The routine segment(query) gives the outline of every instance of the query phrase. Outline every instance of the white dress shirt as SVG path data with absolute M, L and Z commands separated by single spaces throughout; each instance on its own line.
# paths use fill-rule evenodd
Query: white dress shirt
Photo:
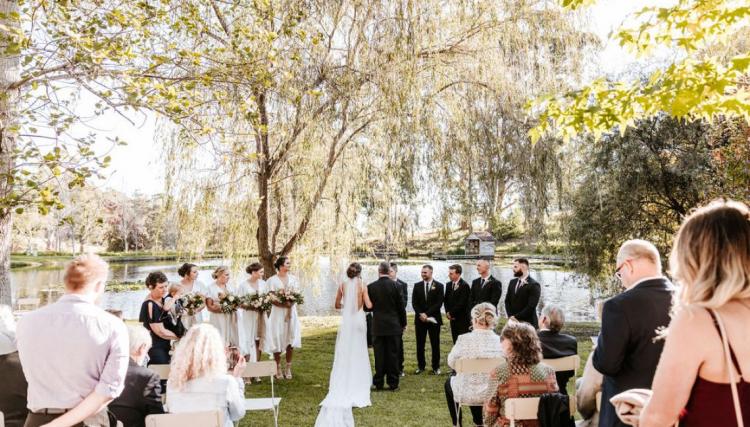
M 95 305 L 93 295 L 66 294 L 55 303 L 24 315 L 18 322 L 16 333 L 19 356 L 28 385 L 28 408 L 34 412 L 45 408 L 72 409 L 94 391 L 100 396 L 114 398 L 122 393 L 129 361 L 129 346 L 127 329 L 124 322 Z

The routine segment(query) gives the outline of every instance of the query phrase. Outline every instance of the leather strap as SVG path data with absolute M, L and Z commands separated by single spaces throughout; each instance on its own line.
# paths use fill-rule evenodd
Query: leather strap
M 728 370 L 729 370 L 730 384 L 737 423 L 738 427 L 744 427 L 744 425 L 739 398 L 733 365 L 730 355 L 730 351 L 728 343 L 727 336 L 722 319 L 718 312 L 714 309 L 710 309 L 718 326 L 722 341 L 723 348 Z

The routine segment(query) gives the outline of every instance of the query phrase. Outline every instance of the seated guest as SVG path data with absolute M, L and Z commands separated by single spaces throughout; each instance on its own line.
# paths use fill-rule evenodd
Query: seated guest
M 596 395 L 602 390 L 603 375 L 594 368 L 592 362 L 593 356 L 593 352 L 591 352 L 586 363 L 582 376 L 576 383 L 576 399 L 577 409 L 583 419 L 577 422 L 576 427 L 598 427 L 599 423 L 599 411 L 596 404 Z
M 27 417 L 27 383 L 23 373 L 15 342 L 15 321 L 10 307 L 6 305 L 0 305 L 0 385 L 0 411 L 4 414 L 6 427 L 22 427 Z
M 542 354 L 544 359 L 553 359 L 576 355 L 577 353 L 577 341 L 575 337 L 560 333 L 565 321 L 562 309 L 553 305 L 547 305 L 542 311 L 542 316 L 540 319 L 540 328 L 538 335 L 542 349 Z M 576 373 L 573 371 L 561 371 L 556 373 L 560 393 L 567 395 L 566 387 L 569 380 Z
M 121 395 L 110 403 L 109 408 L 118 420 L 122 422 L 125 427 L 143 427 L 145 423 L 145 416 L 152 414 L 160 414 L 164 413 L 162 402 L 160 380 L 159 375 L 144 366 L 144 362 L 152 343 L 149 332 L 138 326 L 128 326 L 130 360 L 125 382 L 125 386 Z
M 240 349 L 234 346 L 226 347 L 227 360 L 228 368 L 227 373 L 231 375 L 236 367 L 244 357 L 241 353 Z M 239 377 L 235 377 L 237 382 L 240 387 L 244 390 L 245 383 L 243 378 L 240 375 Z
M 168 382 L 167 406 L 169 413 L 181 413 L 203 411 L 220 410 L 224 412 L 224 427 L 233 427 L 233 422 L 239 421 L 245 414 L 244 388 L 240 387 L 237 378 L 242 376 L 246 364 L 243 358 L 238 362 L 231 375 L 227 373 L 228 362 L 222 340 L 217 329 L 212 325 L 204 323 L 192 326 L 178 345 L 173 359 Z
M 122 392 L 128 365 L 128 339 L 126 326 L 123 322 L 97 306 L 96 302 L 104 292 L 108 271 L 108 264 L 97 255 L 83 255 L 74 259 L 66 268 L 64 276 L 65 294 L 56 302 L 24 315 L 18 322 L 16 337 L 20 359 L 28 385 L 28 414 L 25 427 L 60 427 L 81 426 L 84 419 L 89 424 L 109 424 L 109 418 L 104 408 Z
M 552 393 L 559 392 L 554 370 L 540 362 L 542 358 L 541 347 L 534 327 L 526 323 L 509 321 L 501 333 L 501 344 L 504 354 L 502 363 L 490 376 L 492 382 L 497 384 L 496 390 L 484 405 L 484 424 L 488 427 L 499 427 L 509 425 L 509 421 L 505 416 L 504 402 L 510 398 L 538 397 L 546 393 Z M 537 427 L 539 423 L 535 420 L 516 421 L 516 426 L 523 427 Z
M 480 303 L 472 308 L 470 315 L 472 320 L 472 332 L 459 335 L 456 343 L 448 356 L 447 362 L 450 367 L 454 368 L 458 359 L 500 358 L 502 353 L 499 336 L 493 332 L 497 322 L 497 315 L 495 307 L 489 303 Z M 449 377 L 445 384 L 445 392 L 452 421 L 454 426 L 462 426 L 461 411 L 456 412 L 456 401 L 469 404 L 474 424 L 479 426 L 483 425 L 482 416 L 482 406 L 487 396 L 493 392 L 489 388 L 489 375 L 485 374 L 459 374 Z

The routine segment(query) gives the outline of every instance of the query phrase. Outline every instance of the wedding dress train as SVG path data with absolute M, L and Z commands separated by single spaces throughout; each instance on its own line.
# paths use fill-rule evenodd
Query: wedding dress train
M 347 280 L 344 284 L 342 319 L 337 335 L 333 365 L 330 377 L 328 394 L 321 403 L 321 408 L 315 424 L 316 427 L 354 427 L 352 408 L 370 406 L 370 388 L 372 380 L 370 360 L 367 346 L 365 313 L 358 305 L 358 289 L 360 282 L 358 278 Z

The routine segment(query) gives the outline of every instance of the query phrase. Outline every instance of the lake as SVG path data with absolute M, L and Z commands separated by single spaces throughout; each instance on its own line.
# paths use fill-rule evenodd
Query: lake
M 595 321 L 595 298 L 590 289 L 586 278 L 572 271 L 561 270 L 553 266 L 538 264 L 532 259 L 531 276 L 543 286 L 539 310 L 546 304 L 555 304 L 562 307 L 568 321 Z M 338 314 L 333 305 L 337 287 L 344 275 L 344 269 L 349 260 L 337 260 L 332 264 L 329 258 L 322 256 L 308 272 L 292 271 L 300 279 L 306 303 L 298 308 L 301 315 L 325 316 Z M 41 289 L 63 284 L 63 269 L 29 268 L 11 271 L 12 290 L 16 297 L 36 297 Z M 474 261 L 409 261 L 399 262 L 399 278 L 409 284 L 410 294 L 413 283 L 420 281 L 421 266 L 426 262 L 434 266 L 434 280 L 444 283 L 448 280 L 448 267 L 455 263 L 462 264 L 464 271 L 463 277 L 469 283 L 478 276 Z M 180 264 L 173 262 L 133 262 L 129 263 L 111 263 L 110 279 L 120 281 L 143 281 L 150 271 L 163 271 L 171 281 L 180 281 L 176 271 Z M 136 319 L 147 292 L 145 286 L 142 291 L 106 292 L 101 302 L 104 308 L 122 309 L 125 319 Z M 495 260 L 491 273 L 503 284 L 503 299 L 506 294 L 508 282 L 513 278 L 509 260 Z M 207 284 L 212 282 L 210 266 L 220 265 L 222 260 L 215 259 L 195 262 L 200 268 L 199 280 Z M 373 263 L 363 263 L 363 278 L 366 283 L 377 279 L 377 265 Z M 239 273 L 233 273 L 232 284 L 247 278 L 244 269 Z M 411 311 L 410 303 L 406 310 Z

